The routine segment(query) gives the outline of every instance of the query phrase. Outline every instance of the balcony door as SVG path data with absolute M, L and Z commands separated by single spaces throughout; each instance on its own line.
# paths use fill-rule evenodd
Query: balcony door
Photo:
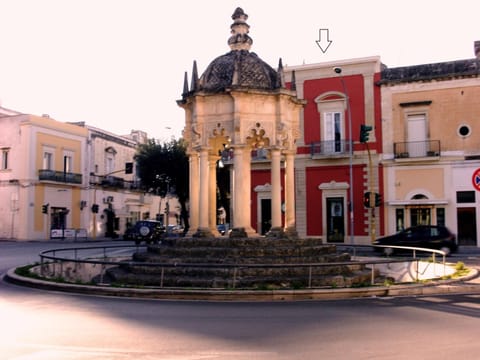
M 427 137 L 426 114 L 416 114 L 414 115 L 408 115 L 407 120 L 408 151 L 410 157 L 421 157 L 426 156 L 427 150 Z
M 342 120 L 340 112 L 328 112 L 324 114 L 324 134 L 323 138 L 325 142 L 325 147 L 324 148 L 326 153 L 337 153 L 343 151 L 342 146 Z

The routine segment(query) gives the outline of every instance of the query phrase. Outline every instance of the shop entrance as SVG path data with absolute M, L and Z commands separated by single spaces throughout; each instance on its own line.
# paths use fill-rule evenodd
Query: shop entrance
M 477 245 L 477 239 L 476 216 L 476 209 L 473 207 L 467 207 L 465 208 L 457 208 L 457 240 L 459 245 Z
M 344 197 L 333 197 L 326 199 L 327 215 L 327 242 L 344 242 L 345 235 L 344 216 Z

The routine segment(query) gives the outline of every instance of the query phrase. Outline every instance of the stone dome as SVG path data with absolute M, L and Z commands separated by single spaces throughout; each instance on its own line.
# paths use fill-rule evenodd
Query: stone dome
M 229 88 L 244 88 L 266 90 L 273 90 L 282 87 L 282 82 L 279 73 L 254 53 L 249 51 L 253 41 L 248 34 L 249 30 L 249 26 L 246 22 L 248 15 L 244 13 L 241 8 L 237 8 L 232 16 L 234 21 L 231 27 L 231 35 L 228 41 L 231 51 L 213 60 L 199 79 L 198 89 L 191 89 L 209 92 L 222 92 Z

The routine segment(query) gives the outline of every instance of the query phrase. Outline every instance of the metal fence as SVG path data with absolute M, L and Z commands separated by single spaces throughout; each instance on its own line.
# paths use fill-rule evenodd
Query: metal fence
M 324 267 L 341 266 L 364 265 L 371 268 L 371 285 L 375 285 L 376 266 L 383 264 L 406 263 L 414 264 L 416 275 L 415 281 L 419 281 L 419 263 L 421 259 L 417 258 L 417 252 L 428 252 L 432 254 L 433 267 L 436 265 L 435 254 L 443 255 L 443 275 L 446 274 L 445 252 L 439 250 L 394 246 L 354 245 L 339 245 L 339 247 L 352 251 L 354 256 L 358 253 L 358 249 L 365 248 L 382 247 L 412 250 L 414 257 L 407 259 L 398 259 L 390 258 L 361 261 L 284 264 L 235 264 L 189 263 L 171 263 L 139 262 L 128 260 L 132 254 L 120 256 L 114 252 L 120 249 L 138 251 L 147 245 L 119 245 L 115 246 L 100 246 L 69 248 L 62 248 L 47 250 L 40 253 L 40 276 L 45 277 L 46 268 L 50 273 L 48 277 L 53 278 L 64 277 L 66 273 L 66 264 L 73 264 L 73 283 L 82 281 L 76 270 L 87 264 L 97 267 L 96 274 L 99 278 L 99 283 L 103 285 L 106 270 L 113 267 L 127 264 L 130 267 L 155 267 L 161 270 L 159 282 L 159 287 L 163 288 L 164 269 L 169 268 L 218 268 L 230 270 L 232 287 L 235 288 L 239 275 L 243 269 L 261 268 L 265 269 L 292 268 L 301 268 L 308 269 L 308 275 L 306 279 L 307 288 L 312 288 L 312 273 L 315 268 Z M 92 249 L 97 253 L 92 255 Z

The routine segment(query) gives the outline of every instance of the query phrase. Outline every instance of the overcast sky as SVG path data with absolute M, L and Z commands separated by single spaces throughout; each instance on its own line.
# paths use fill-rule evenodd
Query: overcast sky
M 184 122 L 184 111 L 175 104 L 181 95 L 185 70 L 191 76 L 192 62 L 197 59 L 199 75 L 213 59 L 229 51 L 227 41 L 230 34 L 231 17 L 236 7 L 241 7 L 249 15 L 250 35 L 253 39 L 252 50 L 275 69 L 281 56 L 284 65 L 299 65 L 378 55 L 383 63 L 390 67 L 473 58 L 473 42 L 480 39 L 480 2 L 467 0 L 448 1 L 412 0 L 395 1 L 381 0 L 274 0 L 175 0 L 0 0 L 0 106 L 36 115 L 48 114 L 55 119 L 63 122 L 80 121 L 121 135 L 130 133 L 132 129 L 145 130 L 151 138 L 164 140 L 172 136 L 180 137 Z M 323 53 L 316 43 L 320 29 L 328 29 L 331 45 Z

